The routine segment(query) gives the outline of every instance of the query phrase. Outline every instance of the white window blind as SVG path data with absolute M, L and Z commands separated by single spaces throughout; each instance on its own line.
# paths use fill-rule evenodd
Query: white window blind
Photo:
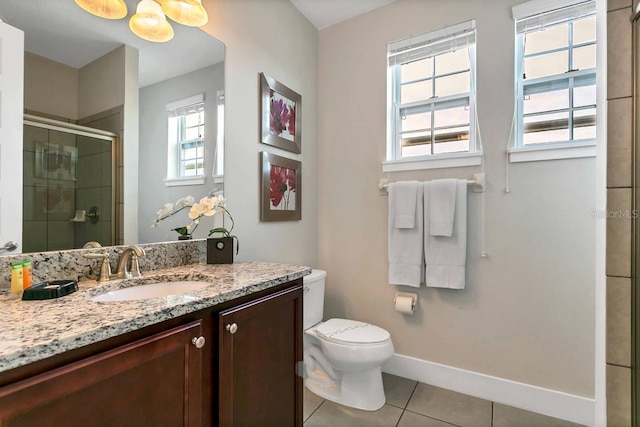
M 580 142 L 589 143 L 596 138 L 596 37 L 595 0 L 532 0 L 512 7 L 516 30 L 515 38 L 516 48 L 517 131 L 515 149 Z
M 569 22 L 594 14 L 596 5 L 594 0 L 585 1 L 574 4 L 540 13 L 533 14 L 522 9 L 518 9 L 518 6 L 513 8 L 513 14 L 516 21 L 516 34 L 528 33 Z
M 457 153 L 475 153 L 475 39 L 475 19 L 441 29 L 388 44 L 388 120 L 387 161 L 400 161 L 419 158 L 435 158 L 434 155 Z
M 401 40 L 388 44 L 388 65 L 391 66 L 408 63 L 458 50 L 475 43 L 475 19 L 437 31 L 422 35 Z
M 177 117 L 200 112 L 204 111 L 204 94 L 200 94 L 194 96 L 170 103 L 166 107 L 169 117 Z

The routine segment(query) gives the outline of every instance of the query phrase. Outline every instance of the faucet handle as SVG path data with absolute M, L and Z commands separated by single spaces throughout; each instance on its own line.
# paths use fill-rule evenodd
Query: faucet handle
M 134 252 L 131 256 L 131 264 L 130 269 L 129 271 L 132 277 L 141 277 L 142 275 L 140 271 L 138 257 Z
M 111 271 L 109 259 L 109 252 L 104 252 L 102 253 L 87 253 L 82 256 L 88 259 L 98 259 L 102 258 L 102 262 L 101 264 L 100 271 L 98 279 L 99 282 L 105 282 L 110 280 L 111 276 Z

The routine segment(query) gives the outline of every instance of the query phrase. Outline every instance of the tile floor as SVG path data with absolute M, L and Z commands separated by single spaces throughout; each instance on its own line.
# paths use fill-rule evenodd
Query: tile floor
M 578 424 L 522 410 L 508 406 L 387 374 L 383 374 L 384 387 L 387 400 L 385 405 L 377 411 L 373 412 L 357 410 L 333 403 L 317 396 L 305 388 L 304 401 L 304 427 L 450 427 L 454 426 L 463 427 L 577 427 Z

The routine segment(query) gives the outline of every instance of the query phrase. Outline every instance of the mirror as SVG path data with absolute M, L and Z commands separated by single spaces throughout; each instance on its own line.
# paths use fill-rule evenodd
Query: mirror
M 136 10 L 137 0 L 126 0 L 129 15 L 121 20 L 108 20 L 94 16 L 81 9 L 71 0 L 53 2 L 49 0 L 3 0 L 0 6 L 0 19 L 25 32 L 25 112 L 34 116 L 74 123 L 114 133 L 118 136 L 116 141 L 65 132 L 56 135 L 50 127 L 25 127 L 25 143 L 23 227 L 23 253 L 80 247 L 89 240 L 96 240 L 105 245 L 142 243 L 176 240 L 178 235 L 170 229 L 188 224 L 187 215 L 176 215 L 152 230 L 151 224 L 164 204 L 189 195 L 198 199 L 211 193 L 223 193 L 223 125 L 224 97 L 224 45 L 200 29 L 189 27 L 170 21 L 175 33 L 174 39 L 165 43 L 153 43 L 138 38 L 128 29 L 128 20 Z M 198 158 L 185 168 L 188 175 L 203 175 L 194 180 L 198 184 L 185 186 L 184 182 L 167 180 L 168 157 L 176 157 L 169 147 L 167 106 L 201 94 L 204 102 L 204 155 L 198 151 Z M 91 155 L 105 159 L 103 163 L 84 163 Z M 189 170 L 194 164 L 201 167 L 194 173 Z

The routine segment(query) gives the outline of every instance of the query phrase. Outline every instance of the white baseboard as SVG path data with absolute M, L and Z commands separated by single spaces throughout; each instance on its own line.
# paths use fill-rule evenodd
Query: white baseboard
M 594 426 L 595 400 L 566 393 L 504 379 L 398 354 L 394 354 L 391 359 L 381 367 L 384 372 L 450 390 L 530 411 L 588 426 Z

